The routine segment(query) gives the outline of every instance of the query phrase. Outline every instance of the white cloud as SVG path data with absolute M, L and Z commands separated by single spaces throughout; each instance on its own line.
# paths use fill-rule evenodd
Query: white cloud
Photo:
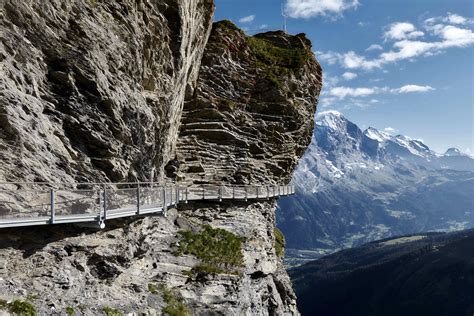
M 465 25 L 474 23 L 474 19 L 469 19 L 459 15 L 448 12 L 446 17 L 435 17 L 429 18 L 424 21 L 426 26 L 427 25 L 432 25 L 438 23 L 443 23 L 459 25 Z
M 268 28 L 268 25 L 267 24 L 263 24 L 259 26 L 259 29 L 262 29 L 260 30 Z
M 371 88 L 364 87 L 354 88 L 341 86 L 339 87 L 335 87 L 330 89 L 329 91 L 329 95 L 336 97 L 341 100 L 347 97 L 364 97 L 375 94 L 377 93 L 378 89 L 377 87 Z
M 317 52 L 321 55 L 316 56 L 331 65 L 337 62 L 345 69 L 360 69 L 371 70 L 382 67 L 387 64 L 394 63 L 401 60 L 412 60 L 421 56 L 432 56 L 443 53 L 447 48 L 460 48 L 467 47 L 474 44 L 474 32 L 469 28 L 465 26 L 460 26 L 461 23 L 468 24 L 470 20 L 460 16 L 451 14 L 446 17 L 438 17 L 425 20 L 424 27 L 434 39 L 430 41 L 426 40 L 413 40 L 417 37 L 424 36 L 423 32 L 417 30 L 413 24 L 406 22 L 399 22 L 391 24 L 388 31 L 383 35 L 385 39 L 395 40 L 391 49 L 380 53 L 378 57 L 374 58 L 367 58 L 352 51 L 344 53 L 331 52 Z M 365 50 L 375 50 L 383 48 L 379 44 L 374 44 Z M 449 25 L 437 23 L 435 21 L 447 21 L 456 22 L 456 25 Z
M 330 65 L 332 65 L 336 63 L 340 59 L 341 55 L 338 53 L 330 51 L 327 52 L 317 51 L 316 50 L 315 54 L 318 60 L 321 61 L 326 62 Z
M 362 98 L 374 95 L 388 93 L 397 94 L 418 93 L 422 93 L 431 91 L 436 90 L 430 86 L 424 86 L 409 84 L 410 85 L 405 85 L 399 88 L 377 87 L 378 86 L 370 87 L 356 87 L 336 86 L 332 86 L 328 88 L 324 95 L 326 95 L 340 100 L 348 98 Z M 377 103 L 379 100 L 373 99 L 368 102 L 373 103 Z
M 255 19 L 255 15 L 251 15 L 243 17 L 238 21 L 241 23 L 250 23 L 254 21 Z
M 382 50 L 383 50 L 383 47 L 381 45 L 375 44 L 373 44 L 369 46 L 366 50 L 367 51 Z
M 346 72 L 342 75 L 343 79 L 347 80 L 351 80 L 357 77 L 357 74 L 352 72 Z
M 392 89 L 391 92 L 396 93 L 406 94 L 407 93 L 414 93 L 418 92 L 422 93 L 431 91 L 435 90 L 433 87 L 429 86 L 409 85 L 405 85 L 397 89 Z
M 398 131 L 397 129 L 390 127 L 386 127 L 385 129 L 384 127 L 384 132 L 391 134 L 397 133 Z
M 344 68 L 351 69 L 355 69 L 360 68 L 364 69 L 369 70 L 376 68 L 380 68 L 382 64 L 381 60 L 373 59 L 375 60 L 369 60 L 364 57 L 357 54 L 353 51 L 350 51 L 342 55 L 341 62 Z
M 385 32 L 384 37 L 386 39 L 400 40 L 407 39 L 411 39 L 422 36 L 425 34 L 422 32 L 417 30 L 413 24 L 406 22 L 398 22 L 390 25 L 389 30 Z
M 327 15 L 336 16 L 342 14 L 342 12 L 349 9 L 356 8 L 359 6 L 358 0 L 287 0 L 285 7 L 285 11 L 288 16 L 292 18 L 310 18 L 318 16 L 329 16 Z

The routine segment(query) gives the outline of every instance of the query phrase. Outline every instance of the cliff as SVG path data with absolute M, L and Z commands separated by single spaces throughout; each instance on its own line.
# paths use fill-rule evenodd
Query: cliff
M 57 182 L 161 180 L 176 175 L 180 183 L 203 183 L 262 184 L 287 182 L 297 161 L 310 141 L 315 107 L 321 86 L 321 69 L 311 51 L 311 45 L 304 35 L 291 36 L 281 32 L 271 32 L 249 37 L 229 22 L 211 24 L 213 5 L 211 1 L 122 1 L 113 3 L 89 0 L 67 4 L 53 1 L 20 3 L 6 1 L 1 4 L 1 59 L 0 179 L 7 181 L 53 181 Z M 169 211 L 167 217 L 155 216 L 108 221 L 104 230 L 65 225 L 0 230 L 0 309 L 13 311 L 16 305 L 33 306 L 40 313 L 48 314 L 72 312 L 85 315 L 111 312 L 157 314 L 178 312 L 200 314 L 297 314 L 295 296 L 281 262 L 281 239 L 275 236 L 275 199 L 255 202 L 190 203 Z

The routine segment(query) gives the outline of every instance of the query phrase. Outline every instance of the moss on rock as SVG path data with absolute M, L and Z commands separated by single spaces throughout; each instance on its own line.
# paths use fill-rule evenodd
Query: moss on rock
M 285 238 L 283 234 L 279 229 L 275 227 L 274 229 L 275 241 L 275 246 L 274 244 L 276 255 L 280 258 L 282 258 L 284 255 L 285 243 Z
M 201 232 L 183 231 L 179 232 L 180 236 L 180 240 L 174 255 L 190 254 L 196 256 L 202 262 L 191 270 L 191 274 L 200 273 L 210 274 L 227 273 L 238 273 L 237 269 L 243 265 L 242 243 L 245 239 L 226 230 L 218 228 L 213 228 L 209 225 L 203 225 Z

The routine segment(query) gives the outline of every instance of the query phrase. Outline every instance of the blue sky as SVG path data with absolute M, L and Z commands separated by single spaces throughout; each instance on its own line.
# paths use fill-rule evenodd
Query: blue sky
M 474 26 L 473 1 L 467 0 L 243 0 L 216 0 L 216 20 L 229 19 L 252 34 L 261 31 L 281 29 L 283 24 L 281 13 L 282 3 L 287 16 L 288 33 L 306 33 L 313 43 L 313 49 L 324 70 L 325 83 L 317 111 L 338 110 L 363 128 L 371 126 L 383 130 L 421 139 L 434 150 L 441 152 L 452 146 L 474 154 L 473 120 Z

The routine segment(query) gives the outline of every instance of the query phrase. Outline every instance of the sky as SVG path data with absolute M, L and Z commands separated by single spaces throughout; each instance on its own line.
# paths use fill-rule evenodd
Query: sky
M 474 114 L 473 78 L 474 70 L 474 1 L 469 0 L 248 0 L 216 0 L 215 20 L 230 19 L 249 34 L 283 28 L 282 10 L 287 17 L 287 30 L 290 34 L 305 33 L 312 42 L 315 54 L 324 71 L 324 86 L 319 100 L 318 111 L 337 110 L 362 128 L 373 127 L 395 134 L 401 134 L 417 139 L 421 139 L 433 150 L 443 152 L 450 147 L 456 147 L 465 152 L 474 154 L 474 132 L 473 128 Z

